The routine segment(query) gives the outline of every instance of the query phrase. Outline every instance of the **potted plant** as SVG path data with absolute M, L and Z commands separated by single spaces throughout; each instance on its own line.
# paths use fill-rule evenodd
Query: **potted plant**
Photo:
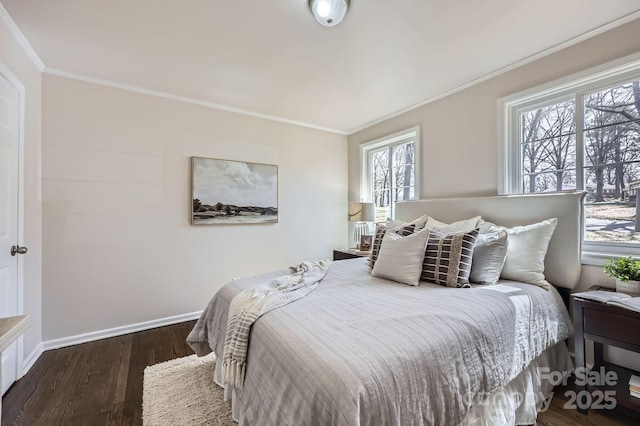
M 620 258 L 607 260 L 604 266 L 604 271 L 606 275 L 616 279 L 616 291 L 634 296 L 640 296 L 640 260 L 635 260 L 631 257 L 624 257 Z

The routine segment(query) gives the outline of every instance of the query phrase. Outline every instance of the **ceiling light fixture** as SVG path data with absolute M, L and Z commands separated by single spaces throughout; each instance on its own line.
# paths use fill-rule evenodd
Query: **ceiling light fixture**
M 324 26 L 329 26 L 327 27 L 338 25 L 343 19 L 346 14 L 351 0 L 309 0 L 309 7 L 314 16 L 319 23 Z

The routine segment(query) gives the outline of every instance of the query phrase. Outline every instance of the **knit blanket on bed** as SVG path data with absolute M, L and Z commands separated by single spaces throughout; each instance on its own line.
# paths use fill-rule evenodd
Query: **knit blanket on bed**
M 238 389 L 242 389 L 245 375 L 250 329 L 253 323 L 261 316 L 273 310 L 302 298 L 315 289 L 318 283 L 326 274 L 332 261 L 326 259 L 315 262 L 306 261 L 290 268 L 290 274 L 266 282 L 256 287 L 242 291 L 235 296 L 231 302 L 229 309 L 227 328 L 223 353 L 222 375 L 224 384 L 231 384 Z

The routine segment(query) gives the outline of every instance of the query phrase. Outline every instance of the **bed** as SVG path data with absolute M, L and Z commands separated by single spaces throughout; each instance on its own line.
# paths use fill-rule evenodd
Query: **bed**
M 512 281 L 502 281 L 495 285 L 469 288 L 449 288 L 427 283 L 414 287 L 371 276 L 366 258 L 333 262 L 328 273 L 315 290 L 302 299 L 265 314 L 252 327 L 244 387 L 241 392 L 228 385 L 224 395 L 231 400 L 234 419 L 241 425 L 378 425 L 532 424 L 551 386 L 540 374 L 545 367 L 553 371 L 569 371 L 571 363 L 564 341 L 573 333 L 569 316 L 558 291 Z M 582 227 L 582 193 L 534 196 L 491 197 L 407 202 L 397 205 L 397 219 L 409 220 L 423 213 L 453 221 L 476 215 L 506 226 L 530 223 L 552 217 L 559 218 L 545 261 L 545 276 L 556 286 L 574 288 L 580 275 L 580 250 Z M 222 354 L 229 306 L 233 297 L 241 291 L 286 273 L 278 271 L 258 276 L 235 280 L 225 286 L 214 296 L 187 340 L 199 356 L 211 353 Z M 213 377 L 221 384 L 218 362 Z

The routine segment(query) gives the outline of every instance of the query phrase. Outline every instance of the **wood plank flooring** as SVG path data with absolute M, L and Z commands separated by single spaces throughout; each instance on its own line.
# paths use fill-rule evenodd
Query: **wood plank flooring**
M 144 367 L 193 353 L 184 341 L 195 322 L 186 322 L 180 324 L 45 352 L 36 363 L 28 374 L 14 385 L 3 398 L 2 425 L 48 426 L 65 425 L 99 426 L 104 425 L 142 425 L 142 381 Z M 605 426 L 638 425 L 640 421 L 615 413 L 599 413 L 592 410 L 587 416 L 564 408 L 564 389 L 558 388 L 549 410 L 539 415 L 537 426 L 563 426 L 570 425 Z
M 194 353 L 184 341 L 195 322 L 193 321 L 45 352 L 38 360 L 26 376 L 14 384 L 3 398 L 2 426 L 13 425 L 37 426 L 70 425 L 94 426 L 103 425 L 142 425 L 142 383 L 144 367 Z
M 591 410 L 586 415 L 578 413 L 577 410 L 563 408 L 568 399 L 564 395 L 565 391 L 570 390 L 575 391 L 576 387 L 571 384 L 566 387 L 556 387 L 552 401 L 548 410 L 539 414 L 537 419 L 536 426 L 562 426 L 569 425 L 592 426 L 636 426 L 640 425 L 640 419 L 629 417 L 617 411 L 601 410 Z

